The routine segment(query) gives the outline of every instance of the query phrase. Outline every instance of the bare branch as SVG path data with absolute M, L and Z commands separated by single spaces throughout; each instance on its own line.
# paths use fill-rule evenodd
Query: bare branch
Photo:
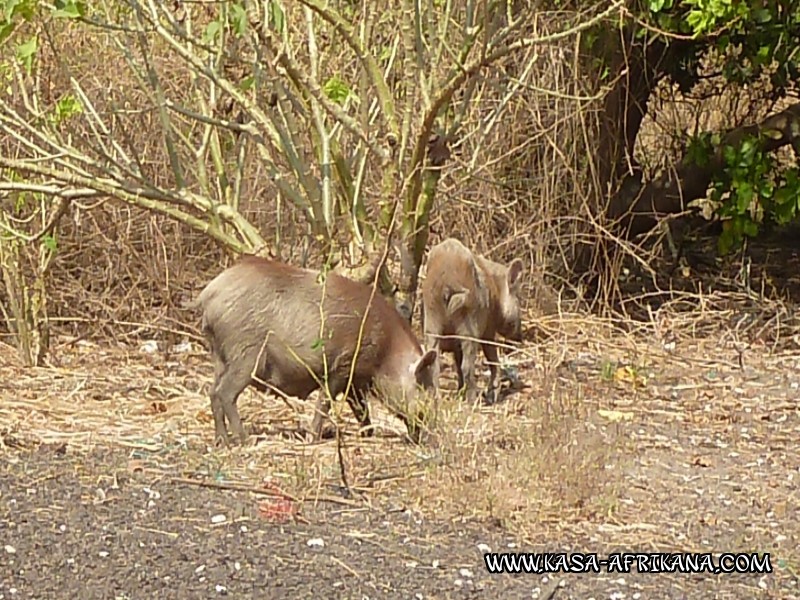
M 207 234 L 240 253 L 246 251 L 251 245 L 246 246 L 211 223 L 201 220 L 172 204 L 182 204 L 208 212 L 213 209 L 213 204 L 208 200 L 189 193 L 170 195 L 151 189 L 126 185 L 116 181 L 63 172 L 26 161 L 15 160 L 0 156 L 0 167 L 11 169 L 20 172 L 36 174 L 72 186 L 91 189 L 126 202 L 149 210 L 166 214 L 194 228 Z M 252 227 L 238 213 L 223 210 L 218 212 L 219 216 L 235 225 L 244 235 L 248 242 L 252 242 L 252 237 L 261 237 L 253 234 Z
M 534 46 L 554 42 L 576 34 L 590 28 L 620 9 L 624 4 L 623 0 L 615 0 L 607 9 L 569 29 L 536 38 L 528 38 L 516 41 L 476 59 L 464 67 L 463 71 L 452 77 L 444 87 L 424 117 L 411 160 L 413 170 L 412 175 L 412 182 L 409 193 L 411 199 L 419 197 L 421 182 L 421 172 L 418 167 L 422 162 L 428 141 L 433 130 L 434 123 L 440 112 L 450 101 L 457 90 L 470 78 L 486 67 L 520 50 Z
M 378 96 L 390 138 L 390 144 L 395 143 L 399 140 L 399 128 L 397 123 L 394 102 L 393 98 L 379 67 L 373 56 L 359 43 L 350 25 L 343 19 L 339 13 L 329 6 L 325 6 L 318 0 L 299 0 L 302 4 L 311 8 L 316 12 L 326 21 L 332 25 L 350 47 L 362 63 Z

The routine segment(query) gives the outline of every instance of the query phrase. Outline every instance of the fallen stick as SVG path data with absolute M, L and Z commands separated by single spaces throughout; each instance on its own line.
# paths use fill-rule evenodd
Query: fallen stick
M 176 477 L 172 477 L 171 481 L 175 483 L 179 483 L 214 489 L 229 491 L 249 492 L 255 494 L 286 499 L 298 503 L 320 501 L 327 502 L 354 507 L 358 507 L 362 504 L 353 500 L 326 495 L 321 495 L 310 498 L 298 498 L 280 490 L 276 491 L 272 490 L 239 484 L 232 484 L 212 482 L 187 478 Z

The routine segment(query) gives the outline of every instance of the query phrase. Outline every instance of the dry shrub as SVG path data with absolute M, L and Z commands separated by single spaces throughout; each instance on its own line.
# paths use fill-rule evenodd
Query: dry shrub
M 205 235 L 162 215 L 109 198 L 96 201 L 74 201 L 58 229 L 59 249 L 50 278 L 50 314 L 54 323 L 68 325 L 62 330 L 81 337 L 157 337 L 188 333 L 195 318 L 181 307 L 225 263 L 224 253 Z M 110 128 L 116 142 L 137 158 L 142 175 L 154 185 L 171 189 L 175 184 L 154 101 L 133 74 L 122 52 L 107 34 L 85 26 L 63 23 L 58 35 L 52 35 L 40 50 L 39 87 L 43 112 L 53 110 L 59 99 L 72 92 L 69 77 L 74 77 Z M 275 190 L 254 151 L 245 158 L 242 205 L 239 209 L 267 239 L 280 239 L 277 249 L 286 260 L 303 263 L 310 259 L 309 228 L 292 208 L 275 202 Z M 194 86 L 191 72 L 182 61 L 176 61 L 159 37 L 150 46 L 150 56 L 167 96 L 179 104 L 193 105 Z M 84 121 L 77 118 L 66 125 L 77 147 L 104 162 L 103 150 L 88 142 L 93 135 Z M 202 130 L 176 116 L 175 123 L 190 140 L 197 142 Z M 197 160 L 184 145 L 177 146 L 181 160 L 192 166 Z M 13 139 L 0 140 L 8 154 L 13 154 Z M 189 181 L 188 190 L 200 192 L 197 182 Z M 204 168 L 213 173 L 211 160 Z M 6 301 L 0 289 L 0 302 Z
M 580 103 L 562 94 L 575 89 L 571 50 L 552 44 L 509 59 L 476 82 L 479 89 L 461 124 L 454 161 L 446 167 L 434 213 L 433 242 L 448 234 L 468 239 L 470 246 L 501 261 L 520 255 L 530 267 L 532 302 L 541 305 L 539 294 L 548 295 L 545 281 L 564 271 L 571 242 L 562 235 L 576 225 L 566 215 L 575 214 L 580 201 L 575 181 L 558 173 L 576 172 L 574 163 L 580 156 Z M 182 303 L 222 266 L 224 254 L 200 234 L 160 216 L 110 199 L 99 203 L 75 203 L 61 228 L 60 248 L 51 286 L 56 323 L 70 322 L 69 333 L 84 336 L 158 336 L 165 332 L 189 328 L 195 317 L 181 310 Z M 159 186 L 175 185 L 153 101 L 134 79 L 122 53 L 106 34 L 67 24 L 63 35 L 55 36 L 42 52 L 42 79 L 48 92 L 44 108 L 49 109 L 70 88 L 68 76 L 75 76 L 100 113 L 109 116 L 121 145 L 138 150 L 144 174 Z M 276 205 L 274 188 L 255 152 L 246 157 L 243 212 L 267 239 L 281 239 L 280 254 L 286 261 L 317 265 L 321 260 L 310 238 L 310 228 L 292 207 Z M 190 71 L 157 39 L 150 46 L 152 61 L 168 97 L 191 106 L 193 85 Z M 346 79 L 355 79 L 355 62 L 331 52 L 324 72 L 339 73 Z M 531 34 L 552 32 L 561 26 L 541 15 L 529 25 Z M 370 179 L 365 187 L 368 208 L 376 208 L 379 181 Z M 536 89 L 524 84 L 511 96 L 503 90 L 527 72 Z M 180 158 L 191 164 L 195 160 L 179 145 Z M 80 140 L 89 133 L 74 125 L 73 136 Z M 201 133 L 187 129 L 184 133 L 192 140 Z M 189 189 L 200 191 L 190 180 Z
M 415 481 L 406 491 L 427 511 L 440 516 L 477 518 L 491 521 L 511 529 L 528 531 L 545 522 L 575 522 L 606 512 L 620 480 L 613 471 L 620 446 L 615 432 L 600 428 L 592 419 L 592 405 L 586 401 L 579 385 L 542 370 L 531 366 L 525 369 L 525 380 L 531 383 L 531 387 L 511 394 L 500 404 L 490 407 L 477 407 L 467 404 L 451 390 L 443 395 L 436 428 L 438 455 L 422 476 L 425 484 Z
M 530 268 L 531 294 L 535 303 L 549 293 L 545 281 L 562 283 L 569 267 L 574 235 L 580 228 L 575 216 L 580 214 L 584 199 L 578 165 L 586 150 L 582 131 L 588 114 L 581 100 L 574 98 L 581 90 L 576 78 L 572 48 L 565 44 L 541 45 L 523 55 L 513 57 L 486 73 L 480 84 L 480 102 L 473 103 L 462 124 L 453 164 L 446 169 L 438 195 L 439 199 L 432 228 L 432 244 L 449 235 L 458 236 L 476 250 L 506 262 L 519 255 Z M 560 29 L 563 22 L 542 12 L 531 22 L 532 35 L 544 35 Z M 507 96 L 501 92 L 519 80 L 525 70 L 531 73 L 515 94 Z M 549 311 L 553 308 L 549 297 L 544 303 Z
M 529 266 L 528 295 L 537 312 L 551 315 L 555 309 L 553 285 L 578 298 L 581 289 L 571 289 L 574 248 L 587 237 L 586 204 L 591 188 L 592 139 L 601 98 L 591 97 L 573 40 L 563 40 L 512 56 L 475 79 L 476 92 L 459 127 L 452 160 L 444 169 L 433 214 L 431 244 L 453 234 L 498 261 L 521 256 Z M 160 216 L 108 199 L 99 203 L 75 203 L 61 230 L 60 249 L 52 275 L 50 307 L 57 323 L 69 322 L 69 333 L 82 336 L 157 335 L 159 331 L 192 330 L 195 316 L 181 310 L 181 304 L 226 262 L 223 253 L 203 235 Z M 64 31 L 41 46 L 42 110 L 50 110 L 69 87 L 68 76 L 76 77 L 101 114 L 108 115 L 120 144 L 138 151 L 144 173 L 157 185 L 172 186 L 174 181 L 152 98 L 140 88 L 120 50 L 107 34 L 65 22 Z M 754 85 L 746 91 L 722 86 L 718 78 L 705 81 L 690 99 L 682 97 L 664 82 L 653 99 L 637 142 L 637 157 L 654 168 L 669 168 L 678 157 L 682 132 L 737 124 L 770 110 L 768 89 Z M 283 260 L 316 266 L 322 261 L 307 224 L 290 206 L 276 204 L 276 191 L 254 151 L 246 157 L 243 211 L 265 238 L 282 242 L 278 249 Z M 158 37 L 150 45 L 153 65 L 170 99 L 192 106 L 192 72 L 173 56 Z M 333 51 L 335 40 L 320 39 L 324 74 L 338 73 L 347 81 L 355 81 L 359 66 L 348 53 Z M 526 24 L 528 36 L 545 35 L 563 29 L 564 15 L 539 12 Z M 368 208 L 376 207 L 380 185 L 373 177 L 365 186 Z M 201 132 L 175 115 L 175 121 L 193 141 Z M 303 36 L 300 13 L 288 20 L 294 36 Z M 201 29 L 208 19 L 198 5 L 194 25 Z M 78 141 L 88 134 L 77 125 L 70 134 Z M 187 149 L 178 146 L 183 161 L 194 162 Z M 384 43 L 378 24 L 374 44 Z M 616 286 L 616 276 L 606 283 Z M 618 263 L 610 271 L 619 273 Z

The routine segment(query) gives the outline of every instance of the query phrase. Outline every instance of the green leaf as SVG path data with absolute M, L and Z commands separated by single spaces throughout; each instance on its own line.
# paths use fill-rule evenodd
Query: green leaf
M 695 136 L 690 137 L 687 146 L 687 152 L 686 156 L 689 163 L 701 166 L 707 166 L 710 162 L 711 155 L 713 151 L 711 137 L 706 133 L 702 133 Z
M 581 44 L 583 48 L 588 52 L 592 51 L 593 48 L 598 39 L 599 35 L 595 28 L 590 28 L 581 38 Z M 385 49 L 389 50 L 388 45 Z
M 773 212 L 775 216 L 776 220 L 779 224 L 785 224 L 790 222 L 796 217 L 798 208 L 796 191 L 784 187 L 777 190 L 775 194 L 775 207 Z
M 54 109 L 54 119 L 55 124 L 59 124 L 83 112 L 83 106 L 78 98 L 71 94 L 68 94 L 58 100 Z
M 38 39 L 36 36 L 32 36 L 28 41 L 17 46 L 16 55 L 18 61 L 23 64 L 29 75 L 31 73 L 33 61 L 36 55 L 38 48 Z
M 754 162 L 755 155 L 759 148 L 758 147 L 753 139 L 748 138 L 742 142 L 739 153 L 741 157 L 740 166 L 743 167 L 750 167 Z
M 4 21 L 8 22 L 10 23 L 14 14 L 15 7 L 19 4 L 19 0 L 6 0 L 3 12 L 4 16 Z
M 277 0 L 270 0 L 269 5 L 269 10 L 270 20 L 273 30 L 279 33 L 283 33 L 285 26 L 285 14 L 280 4 Z
M 32 0 L 5 0 L 4 13 L 5 21 L 12 22 L 14 17 L 18 17 L 25 21 L 30 21 L 34 15 L 34 6 Z
M 769 9 L 765 8 L 759 8 L 753 11 L 753 16 L 755 20 L 758 24 L 763 25 L 772 22 L 772 14 Z
M 708 27 L 708 20 L 705 14 L 701 11 L 691 10 L 686 17 L 686 21 L 696 35 L 702 34 Z
M 73 19 L 85 16 L 86 12 L 86 4 L 82 2 L 77 2 L 73 0 L 64 1 L 62 0 L 55 3 L 56 9 L 52 14 L 58 18 L 68 18 Z
M 342 104 L 347 99 L 351 92 L 350 88 L 347 85 L 338 75 L 334 75 L 323 84 L 323 91 L 327 97 L 338 104 Z
M 238 37 L 242 37 L 246 32 L 248 23 L 247 14 L 245 8 L 240 4 L 234 4 L 231 6 L 230 21 L 234 34 Z
M 723 231 L 718 239 L 717 243 L 719 254 L 724 256 L 728 254 L 733 247 L 735 243 L 734 235 L 731 229 L 723 229 Z
M 0 24 L 0 43 L 6 40 L 11 34 L 15 28 L 14 24 L 10 22 L 6 22 L 8 23 Z
M 213 43 L 219 34 L 221 29 L 221 25 L 219 20 L 214 20 L 209 23 L 206 27 L 202 37 L 202 41 L 207 44 Z
M 736 163 L 737 159 L 737 149 L 730 145 L 726 145 L 723 149 L 723 157 L 727 165 L 732 166 Z
M 749 219 L 744 219 L 742 222 L 742 228 L 744 234 L 750 237 L 757 237 L 759 231 L 759 227 L 757 223 Z
M 773 196 L 776 206 L 794 205 L 794 192 L 785 186 L 778 189 Z
M 736 187 L 737 207 L 740 214 L 745 213 L 749 208 L 752 202 L 754 195 L 753 185 L 748 181 L 736 182 L 735 189 Z
M 43 246 L 48 250 L 52 252 L 57 252 L 57 242 L 54 237 L 48 234 L 44 236 L 41 240 Z
M 242 91 L 249 91 L 254 86 L 255 82 L 255 77 L 251 75 L 251 76 L 246 77 L 239 82 L 239 86 Z
M 613 380 L 613 376 L 616 369 L 617 364 L 607 359 L 602 361 L 601 366 L 601 378 L 604 380 L 609 381 Z

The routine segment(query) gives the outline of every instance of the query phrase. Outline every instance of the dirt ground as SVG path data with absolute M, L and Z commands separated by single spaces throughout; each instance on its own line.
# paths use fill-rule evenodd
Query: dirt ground
M 375 408 L 380 433 L 367 441 L 353 434 L 353 421 L 343 411 L 347 489 L 342 483 L 335 440 L 311 445 L 293 435 L 302 419 L 282 400 L 248 391 L 240 402 L 241 413 L 254 432 L 253 445 L 229 450 L 210 448 L 213 431 L 206 394 L 211 369 L 202 348 L 167 357 L 145 346 L 130 349 L 62 341 L 51 366 L 26 370 L 14 362 L 12 349 L 0 347 L 0 598 L 139 598 L 278 597 L 367 598 L 782 599 L 800 599 L 800 454 L 797 443 L 800 426 L 800 351 L 795 340 L 777 345 L 751 335 L 744 341 L 726 332 L 705 335 L 689 322 L 658 320 L 654 329 L 623 333 L 608 325 L 562 315 L 545 338 L 530 333 L 525 356 L 516 365 L 525 387 L 492 407 L 453 406 L 441 449 L 419 449 L 402 440 L 399 423 Z M 482 558 L 488 552 L 623 552 L 770 553 L 771 574 L 611 573 L 489 574 Z

